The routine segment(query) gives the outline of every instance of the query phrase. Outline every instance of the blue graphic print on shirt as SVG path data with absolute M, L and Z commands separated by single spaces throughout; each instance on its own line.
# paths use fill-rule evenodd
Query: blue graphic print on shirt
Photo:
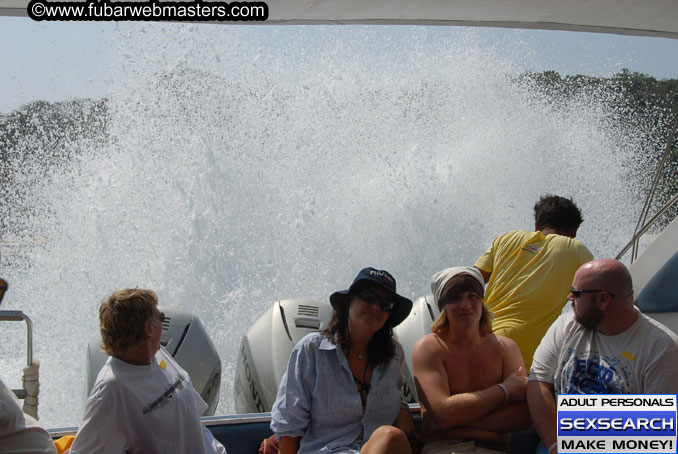
M 620 362 L 617 358 L 605 356 L 601 358 L 598 352 L 581 352 L 578 357 L 574 356 L 574 351 L 570 348 L 570 353 L 563 365 L 563 375 L 566 379 L 567 383 L 565 390 L 567 394 L 625 394 L 629 393 L 628 379 L 630 372 Z

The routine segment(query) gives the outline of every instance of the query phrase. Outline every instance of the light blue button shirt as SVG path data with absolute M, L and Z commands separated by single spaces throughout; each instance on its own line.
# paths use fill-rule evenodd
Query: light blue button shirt
M 356 453 L 361 450 L 356 440 L 362 432 L 365 442 L 379 426 L 394 424 L 400 411 L 401 391 L 404 381 L 400 368 L 404 361 L 404 352 L 400 345 L 396 344 L 396 358 L 373 370 L 364 413 L 358 390 L 343 350 L 332 343 L 322 333 L 313 333 L 304 337 L 292 351 L 287 370 L 283 376 L 272 411 L 271 429 L 277 436 L 302 437 L 298 454 L 339 453 Z

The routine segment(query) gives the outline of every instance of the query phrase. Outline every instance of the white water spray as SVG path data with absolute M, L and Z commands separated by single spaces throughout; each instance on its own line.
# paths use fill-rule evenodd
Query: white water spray
M 232 385 L 237 346 L 247 327 L 277 298 L 324 297 L 347 286 L 361 267 L 374 266 L 392 271 L 403 294 L 414 297 L 427 293 L 430 275 L 446 266 L 472 264 L 496 235 L 512 228 L 532 228 L 532 206 L 542 193 L 572 196 L 586 217 L 579 236 L 598 257 L 614 255 L 630 236 L 640 201 L 637 188 L 628 182 L 639 141 L 634 132 L 610 128 L 607 109 L 595 98 L 580 97 L 559 105 L 550 104 L 525 85 L 512 81 L 522 72 L 519 55 L 499 55 L 466 30 L 389 27 L 259 28 L 227 26 L 121 24 L 109 106 L 111 121 L 104 141 L 72 145 L 81 151 L 68 167 L 52 172 L 30 199 L 38 213 L 22 232 L 8 232 L 18 238 L 41 238 L 23 250 L 21 267 L 5 256 L 2 272 L 12 285 L 3 309 L 22 308 L 35 322 L 35 356 L 42 362 L 40 414 L 45 427 L 76 425 L 83 414 L 86 342 L 96 333 L 99 301 L 119 287 L 154 288 L 163 304 L 199 315 L 222 357 L 223 377 L 219 414 L 234 412 Z M 3 328 L 0 351 L 3 378 L 12 384 L 12 374 L 21 368 L 23 333 Z

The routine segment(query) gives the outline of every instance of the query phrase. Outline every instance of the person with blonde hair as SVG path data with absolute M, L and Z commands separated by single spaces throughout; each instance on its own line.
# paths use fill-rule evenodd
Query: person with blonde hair
M 431 288 L 441 315 L 432 324 L 432 333 L 421 338 L 414 345 L 412 355 L 414 379 L 422 410 L 425 445 L 421 454 L 465 452 L 487 453 L 506 452 L 511 432 L 529 427 L 529 414 L 525 399 L 527 376 L 520 351 L 515 342 L 506 337 L 492 334 L 492 315 L 484 303 L 484 284 L 482 275 L 475 267 L 455 267 L 443 270 L 432 277 Z
M 207 405 L 194 388 L 189 376 L 160 344 L 164 315 L 157 307 L 157 296 L 152 290 L 124 289 L 115 292 L 101 304 L 99 312 L 102 347 L 110 356 L 98 375 L 90 394 L 78 432 L 69 454 L 121 454 L 129 452 L 151 454 L 169 453 L 178 454 L 215 453 L 226 454 L 225 449 L 200 422 L 200 416 L 207 409 Z

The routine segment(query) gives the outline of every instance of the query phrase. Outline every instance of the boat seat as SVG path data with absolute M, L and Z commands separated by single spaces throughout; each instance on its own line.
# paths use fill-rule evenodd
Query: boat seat
M 224 445 L 229 454 L 256 454 L 258 448 L 262 440 L 271 436 L 272 432 L 270 429 L 270 413 L 263 413 L 261 414 L 253 414 L 229 416 L 224 421 L 223 417 L 206 417 L 202 419 L 205 424 L 216 438 Z M 421 417 L 418 408 L 412 408 L 411 410 L 414 421 L 418 431 L 420 432 L 421 426 Z
M 229 454 L 256 454 L 262 440 L 271 436 L 272 432 L 270 429 L 270 417 L 267 413 L 266 417 L 254 422 L 238 423 L 235 421 L 229 424 L 222 424 L 210 425 L 209 418 L 203 418 L 204 422 L 217 440 L 223 444 Z
M 215 417 L 205 417 L 201 418 L 203 422 L 217 439 L 224 445 L 227 450 L 228 454 L 256 454 L 262 440 L 271 436 L 270 423 L 270 412 L 260 414 L 234 415 Z M 512 446 L 512 452 L 522 454 L 534 453 L 534 445 L 527 447 L 526 440 L 515 440 L 519 444 Z M 66 435 L 75 435 L 77 428 L 71 428 L 53 429 L 49 431 L 54 440 Z M 421 416 L 417 408 L 411 407 L 412 415 L 418 432 L 421 433 Z

